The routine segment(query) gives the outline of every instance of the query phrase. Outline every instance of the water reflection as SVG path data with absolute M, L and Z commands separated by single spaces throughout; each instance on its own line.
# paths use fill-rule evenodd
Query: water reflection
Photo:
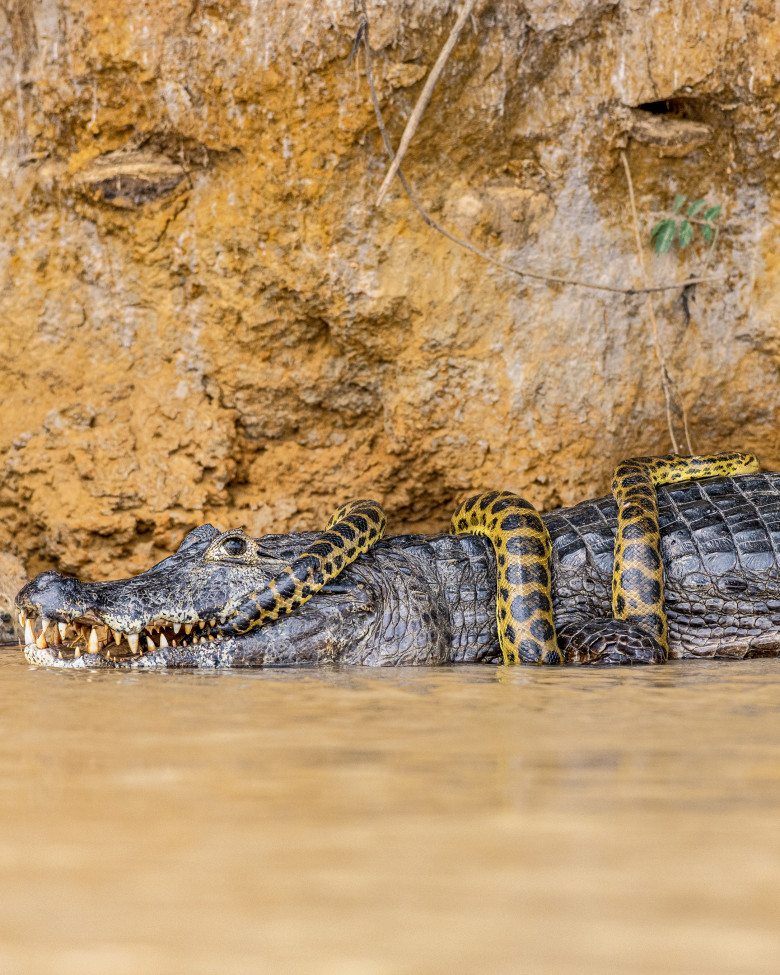
M 0 874 L 0 971 L 4 973 L 272 972 L 754 972 L 775 971 L 778 956 L 780 761 L 777 730 L 780 670 L 776 661 L 680 663 L 637 671 L 464 668 L 401 671 L 345 669 L 138 674 L 52 672 L 30 668 L 17 651 L 0 654 Z

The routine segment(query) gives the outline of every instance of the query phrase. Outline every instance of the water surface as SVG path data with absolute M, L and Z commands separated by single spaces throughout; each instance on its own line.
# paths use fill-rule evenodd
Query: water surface
M 31 668 L 17 650 L 0 652 L 0 969 L 3 975 L 111 975 L 287 972 L 332 975 L 429 975 L 435 973 L 745 973 L 780 971 L 780 660 L 675 664 L 631 671 L 468 668 L 412 670 L 302 670 L 206 673 L 70 673 Z

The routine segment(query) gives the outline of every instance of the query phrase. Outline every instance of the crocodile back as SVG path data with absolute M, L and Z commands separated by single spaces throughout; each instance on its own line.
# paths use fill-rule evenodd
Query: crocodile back
M 780 473 L 760 473 L 687 482 L 657 489 L 671 656 L 736 656 L 776 655 L 780 649 Z M 611 581 L 617 510 L 614 500 L 609 496 L 551 512 L 543 517 L 553 541 L 553 592 L 556 623 L 611 615 Z

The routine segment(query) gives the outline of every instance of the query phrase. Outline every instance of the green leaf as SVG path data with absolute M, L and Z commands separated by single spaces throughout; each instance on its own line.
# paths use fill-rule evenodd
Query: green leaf
M 676 222 L 672 219 L 663 220 L 663 226 L 657 234 L 655 242 L 655 250 L 658 255 L 663 254 L 668 251 L 674 239 L 676 228 Z
M 664 225 L 668 222 L 670 218 L 659 220 L 655 225 L 654 225 L 650 233 L 650 237 L 651 243 L 655 236 Z
M 713 237 L 713 228 L 708 224 L 704 224 L 701 228 L 705 241 L 710 242 Z
M 700 211 L 704 205 L 705 201 L 705 198 L 699 198 L 691 203 L 688 209 L 688 216 L 691 217 Z
M 716 205 L 709 208 L 705 211 L 703 215 L 703 219 L 710 221 L 716 219 L 721 214 L 722 210 L 722 205 Z
M 681 224 L 680 223 L 678 238 L 680 248 L 683 249 L 690 243 L 693 235 L 693 228 L 688 220 L 683 220 Z
M 681 209 L 687 198 L 686 195 L 681 194 L 677 194 L 675 197 L 673 210 L 677 214 Z

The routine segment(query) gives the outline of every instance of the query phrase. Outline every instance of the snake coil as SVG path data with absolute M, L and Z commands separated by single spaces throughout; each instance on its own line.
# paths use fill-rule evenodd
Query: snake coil
M 753 472 L 760 466 L 755 455 L 732 452 L 699 456 L 638 457 L 624 461 L 616 468 L 611 487 L 618 507 L 618 525 L 615 539 L 612 584 L 614 620 L 588 621 L 567 628 L 566 645 L 573 648 L 565 659 L 578 659 L 577 640 L 599 646 L 600 660 L 609 657 L 609 642 L 631 653 L 638 648 L 651 659 L 668 655 L 667 620 L 663 602 L 663 570 L 660 547 L 660 532 L 655 487 L 678 481 Z M 497 626 L 504 663 L 557 663 L 564 662 L 552 615 L 551 568 L 552 545 L 545 524 L 531 504 L 519 496 L 505 492 L 493 492 L 468 498 L 453 516 L 451 532 L 487 535 L 495 551 L 497 568 Z M 614 621 L 626 621 L 627 627 L 617 626 Z
M 663 602 L 663 572 L 656 490 L 658 486 L 684 480 L 752 472 L 759 468 L 755 455 L 734 452 L 699 456 L 637 457 L 621 462 L 615 470 L 611 488 L 618 508 L 612 581 L 613 619 L 569 624 L 556 636 L 552 602 L 552 543 L 543 519 L 530 503 L 514 493 L 494 491 L 468 498 L 453 515 L 450 532 L 484 535 L 489 539 L 496 555 L 497 579 L 496 611 L 499 641 L 505 663 L 550 664 L 597 659 L 612 662 L 665 659 L 668 652 L 667 620 Z M 283 614 L 294 612 L 362 553 L 367 552 L 384 534 L 387 516 L 376 501 L 356 500 L 341 506 L 331 518 L 326 529 L 308 548 L 261 589 L 248 594 L 229 620 L 219 627 L 221 634 L 244 633 Z

